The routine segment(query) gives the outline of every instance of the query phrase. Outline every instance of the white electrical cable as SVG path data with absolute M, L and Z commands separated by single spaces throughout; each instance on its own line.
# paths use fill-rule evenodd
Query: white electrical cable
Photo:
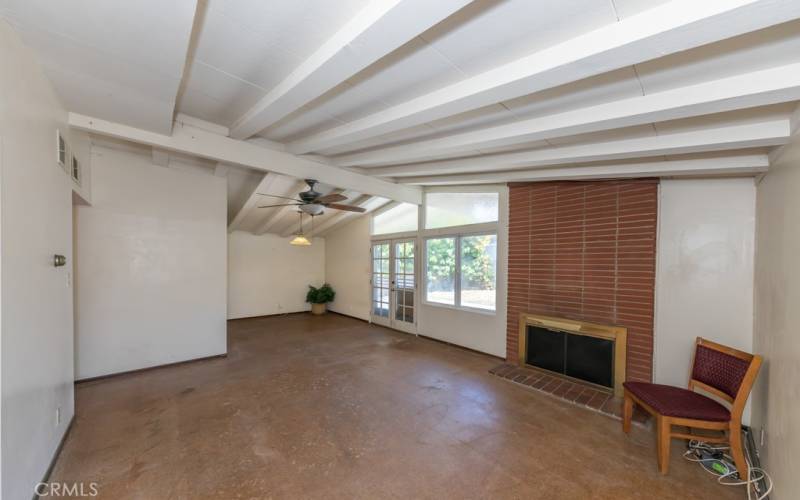
M 748 500 L 762 500 L 767 497 L 773 488 L 773 483 L 771 478 L 766 471 L 761 468 L 753 467 L 749 460 L 746 459 L 749 470 L 749 476 L 747 480 L 731 481 L 725 480 L 737 473 L 736 467 L 731 468 L 726 465 L 728 472 L 720 475 L 705 467 L 703 469 L 716 476 L 719 483 L 728 486 L 733 486 L 746 485 Z M 689 443 L 689 448 L 683 455 L 686 460 L 702 463 L 718 459 L 705 459 L 694 456 L 696 451 L 700 450 L 708 452 L 722 452 L 729 450 L 729 446 L 712 446 L 706 443 L 692 439 Z M 765 480 L 767 484 L 767 490 L 755 498 L 752 497 L 753 485 L 757 484 L 760 480 Z M 723 457 L 730 463 L 735 463 L 730 455 L 723 453 Z

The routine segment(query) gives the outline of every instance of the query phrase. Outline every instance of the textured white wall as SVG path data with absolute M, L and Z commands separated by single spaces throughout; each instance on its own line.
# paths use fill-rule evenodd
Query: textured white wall
M 754 390 L 753 407 L 753 425 L 758 443 L 759 430 L 764 428 L 766 437 L 765 444 L 760 451 L 762 463 L 774 479 L 776 491 L 769 497 L 780 500 L 800 497 L 800 480 L 796 472 L 800 469 L 800 366 L 800 302 L 800 224 L 800 135 L 795 135 L 792 142 L 757 187 L 757 231 L 755 281 L 755 351 L 764 356 L 765 361 Z
M 326 236 L 325 273 L 326 281 L 330 283 L 337 292 L 336 299 L 329 306 L 330 310 L 343 314 L 366 320 L 370 320 L 370 295 L 371 291 L 370 278 L 370 216 L 359 217 Z
M 228 318 L 232 319 L 310 310 L 310 305 L 305 300 L 308 285 L 320 286 L 325 280 L 325 239 L 314 238 L 311 247 L 291 246 L 288 239 L 274 234 L 256 236 L 245 232 L 235 231 L 228 236 L 229 251 L 228 272 Z
M 753 349 L 753 277 L 755 221 L 755 186 L 752 178 L 732 179 L 662 180 L 660 188 L 659 231 L 657 254 L 654 370 L 656 383 L 686 386 L 688 379 L 695 338 L 699 336 L 749 352 Z
M 80 379 L 226 353 L 226 183 L 222 178 L 152 165 L 149 156 L 96 147 L 93 151 L 93 207 L 78 207 L 76 218 L 77 269 L 76 274 L 76 378 Z
M 2 406 L 2 459 L 2 498 L 32 498 L 34 485 L 41 480 L 73 414 L 73 321 L 71 277 L 72 267 L 72 180 L 56 161 L 56 132 L 59 128 L 88 169 L 86 134 L 70 133 L 66 125 L 66 114 L 31 51 L 23 45 L 5 21 L 0 20 L 0 180 L 0 239 L 2 251 L 0 270 L 2 289 L 0 306 Z M 55 253 L 66 255 L 69 264 L 59 268 L 52 266 Z

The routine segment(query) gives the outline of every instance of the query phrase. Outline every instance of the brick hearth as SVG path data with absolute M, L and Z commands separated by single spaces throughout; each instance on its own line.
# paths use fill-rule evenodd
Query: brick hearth
M 545 393 L 575 405 L 583 407 L 620 419 L 622 414 L 622 399 L 615 397 L 610 393 L 591 386 L 559 377 L 550 375 L 540 370 L 522 367 L 508 363 L 504 363 L 489 370 L 490 373 L 530 389 Z M 633 421 L 638 424 L 645 425 L 649 422 L 649 415 L 635 407 L 633 417 Z

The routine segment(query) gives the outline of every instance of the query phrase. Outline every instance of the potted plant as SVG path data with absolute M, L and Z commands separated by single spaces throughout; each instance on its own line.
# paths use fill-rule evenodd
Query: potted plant
M 315 315 L 320 315 L 326 313 L 326 304 L 334 300 L 335 292 L 328 283 L 324 283 L 321 287 L 317 288 L 313 286 L 309 285 L 309 289 L 306 296 L 306 301 L 312 304 L 311 312 Z

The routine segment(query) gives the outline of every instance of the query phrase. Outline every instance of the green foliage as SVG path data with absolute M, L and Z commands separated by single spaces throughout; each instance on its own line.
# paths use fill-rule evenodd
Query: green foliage
M 462 285 L 466 288 L 489 289 L 494 288 L 495 278 L 495 267 L 494 263 L 495 249 L 491 248 L 495 243 L 495 237 L 487 235 L 480 236 L 466 236 L 461 239 L 462 252 L 461 257 L 461 265 Z M 456 249 L 454 238 L 429 239 L 427 246 L 427 268 L 429 287 L 433 290 L 452 290 L 455 273 Z
M 333 301 L 335 296 L 335 292 L 329 284 L 325 283 L 319 288 L 309 285 L 309 289 L 306 296 L 306 302 L 317 304 L 324 304 Z
M 489 247 L 494 243 L 494 238 L 491 236 L 462 237 L 462 254 L 461 258 L 462 276 L 462 285 L 467 288 L 490 289 L 494 287 L 495 279 L 495 267 L 493 261 L 494 248 L 490 253 Z
M 427 246 L 427 269 L 429 288 L 433 290 L 443 290 L 452 289 L 453 285 L 453 278 L 455 274 L 455 240 L 452 238 L 428 239 Z

